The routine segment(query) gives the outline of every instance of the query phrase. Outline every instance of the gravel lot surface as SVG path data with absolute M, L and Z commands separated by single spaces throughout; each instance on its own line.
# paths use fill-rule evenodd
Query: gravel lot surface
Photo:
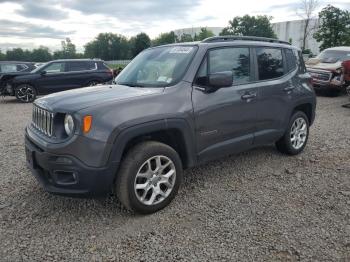
M 23 143 L 23 131 L 31 116 L 32 104 L 20 104 L 12 99 L 0 100 L 0 261 L 30 261 L 34 260 L 51 261 L 160 261 L 173 260 L 212 261 L 217 260 L 230 261 L 234 260 L 255 261 L 350 261 L 350 109 L 340 107 L 349 100 L 345 97 L 329 98 L 319 96 L 316 122 L 312 128 L 309 143 L 304 153 L 295 157 L 284 156 L 277 152 L 272 145 L 227 158 L 185 172 L 185 179 L 178 195 L 169 207 L 156 214 L 147 216 L 136 216 L 123 210 L 115 199 L 111 198 L 98 200 L 74 199 L 50 195 L 42 189 L 26 168 Z

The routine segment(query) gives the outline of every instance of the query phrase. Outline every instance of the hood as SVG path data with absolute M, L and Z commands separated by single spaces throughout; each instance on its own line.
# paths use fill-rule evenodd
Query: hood
M 46 96 L 36 100 L 35 104 L 42 107 L 52 111 L 75 112 L 83 109 L 89 107 L 101 104 L 116 102 L 123 100 L 132 99 L 137 97 L 158 94 L 162 93 L 164 90 L 164 88 L 150 88 L 130 87 L 122 85 L 97 85 L 97 86 L 81 88 L 57 93 Z
M 342 62 L 340 61 L 333 63 L 324 63 L 320 62 L 320 60 L 316 58 L 311 58 L 305 63 L 307 68 L 312 69 L 320 69 L 324 70 L 333 71 L 341 67 L 342 66 Z

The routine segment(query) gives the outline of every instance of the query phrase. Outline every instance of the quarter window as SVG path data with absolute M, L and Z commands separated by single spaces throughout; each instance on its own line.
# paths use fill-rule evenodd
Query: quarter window
M 250 53 L 249 48 L 223 48 L 221 49 L 216 49 L 209 52 L 209 74 L 227 71 L 233 71 L 233 84 L 242 84 L 246 83 L 250 81 Z
M 296 63 L 296 58 L 294 53 L 293 50 L 289 49 L 285 49 L 285 54 L 286 58 L 287 68 L 288 72 L 293 71 L 295 69 L 297 65 L 296 66 L 297 61 Z
M 283 63 L 282 50 L 277 48 L 257 48 L 257 55 L 259 74 L 259 79 L 261 80 L 265 80 L 277 78 L 283 76 L 284 72 Z

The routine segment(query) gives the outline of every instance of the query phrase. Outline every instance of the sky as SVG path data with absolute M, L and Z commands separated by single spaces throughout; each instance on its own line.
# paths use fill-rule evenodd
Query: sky
M 247 14 L 252 15 L 267 15 L 273 17 L 272 23 L 299 19 L 297 12 L 301 0 L 246 0 L 242 1 L 226 0 L 103 0 L 0 0 L 0 50 L 5 50 L 17 47 L 32 49 L 42 45 L 46 46 L 53 50 L 60 48 L 60 42 L 68 36 L 77 47 L 78 51 L 83 51 L 83 46 L 101 32 L 111 32 L 121 34 L 129 37 L 145 31 L 152 39 L 161 33 L 177 29 L 192 27 L 225 27 L 233 17 Z M 337 0 L 333 1 L 319 0 L 320 4 L 319 10 L 329 4 L 345 9 L 350 10 L 350 0 Z

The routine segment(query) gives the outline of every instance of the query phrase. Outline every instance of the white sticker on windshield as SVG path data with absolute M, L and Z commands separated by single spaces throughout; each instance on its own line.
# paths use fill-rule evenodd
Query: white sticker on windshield
M 166 82 L 167 78 L 166 76 L 159 76 L 157 80 L 159 82 Z
M 186 54 L 190 53 L 193 48 L 194 47 L 180 46 L 179 47 L 175 47 L 171 49 L 169 53 L 176 54 Z

